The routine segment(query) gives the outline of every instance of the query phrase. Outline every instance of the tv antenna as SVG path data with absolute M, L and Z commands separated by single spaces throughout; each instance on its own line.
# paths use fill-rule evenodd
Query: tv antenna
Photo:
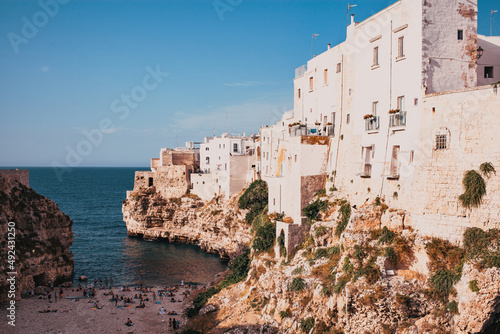
M 314 58 L 313 47 L 313 42 L 315 38 L 319 36 L 319 34 L 313 33 L 312 36 L 311 51 L 311 59 Z
M 349 26 L 349 12 L 351 8 L 356 7 L 357 7 L 357 4 L 354 4 L 352 5 L 348 3 L 347 8 L 347 26 Z
M 498 12 L 498 10 L 493 10 L 492 8 L 490 15 L 490 36 L 492 36 L 493 21 L 493 17 L 494 13 Z

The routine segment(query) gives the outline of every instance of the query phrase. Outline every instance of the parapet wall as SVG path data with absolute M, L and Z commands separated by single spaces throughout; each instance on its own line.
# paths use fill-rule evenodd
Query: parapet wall
M 11 169 L 4 169 L 0 170 L 0 177 L 1 177 L 8 180 L 14 180 L 28 187 L 29 187 L 29 170 Z

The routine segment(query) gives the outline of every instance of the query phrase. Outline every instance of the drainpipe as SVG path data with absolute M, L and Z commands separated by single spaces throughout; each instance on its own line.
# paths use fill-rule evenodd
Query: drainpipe
M 393 23 L 391 19 L 391 26 L 390 30 L 391 34 L 390 51 L 390 87 L 389 91 L 390 99 L 389 104 L 390 106 L 389 108 L 391 111 L 392 107 L 392 94 L 393 66 L 393 58 L 392 60 L 393 54 Z M 388 126 L 386 139 L 386 143 L 383 168 L 382 179 L 379 197 L 382 198 L 384 184 L 385 178 L 384 174 L 386 161 L 387 159 L 387 155 L 389 143 L 390 127 Z M 392 155 L 391 158 L 392 160 Z
M 341 62 L 341 69 L 342 71 L 341 80 L 340 99 L 341 97 L 340 108 L 340 121 L 338 135 L 338 141 L 336 153 L 335 166 L 335 171 L 337 170 L 339 151 L 340 150 L 341 132 L 343 121 L 343 111 L 344 83 L 344 75 L 345 69 L 343 60 L 344 58 L 342 53 Z M 333 184 L 335 185 L 336 178 L 337 172 L 335 172 L 333 176 Z M 334 132 L 335 130 L 335 125 L 334 127 Z

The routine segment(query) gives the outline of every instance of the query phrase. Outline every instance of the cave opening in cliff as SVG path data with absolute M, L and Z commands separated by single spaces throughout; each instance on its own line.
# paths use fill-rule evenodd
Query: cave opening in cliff
M 151 176 L 149 179 L 149 187 L 153 186 L 153 179 Z
M 48 282 L 47 275 L 45 274 L 39 274 L 41 275 L 37 275 L 33 276 L 34 284 L 35 282 L 35 287 L 38 286 L 44 286 L 50 284 L 50 282 Z

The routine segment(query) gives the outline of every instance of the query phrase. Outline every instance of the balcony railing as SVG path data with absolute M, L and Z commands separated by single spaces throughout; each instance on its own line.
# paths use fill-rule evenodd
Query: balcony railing
M 379 121 L 380 117 L 378 116 L 375 116 L 365 119 L 365 131 L 378 131 L 380 123 Z
M 407 112 L 405 111 L 401 111 L 399 112 L 394 114 L 390 114 L 390 119 L 389 126 L 390 128 L 399 127 L 405 127 L 406 125 L 406 116 Z
M 363 163 L 362 166 L 360 176 L 363 177 L 371 177 L 372 165 L 369 163 Z
M 296 67 L 295 74 L 295 78 L 298 78 L 304 75 L 307 70 L 307 66 L 306 64 L 301 66 L 297 68 Z
M 289 133 L 291 137 L 300 136 L 325 136 L 334 137 L 334 125 L 316 125 L 311 127 L 304 125 L 296 125 L 289 127 Z

